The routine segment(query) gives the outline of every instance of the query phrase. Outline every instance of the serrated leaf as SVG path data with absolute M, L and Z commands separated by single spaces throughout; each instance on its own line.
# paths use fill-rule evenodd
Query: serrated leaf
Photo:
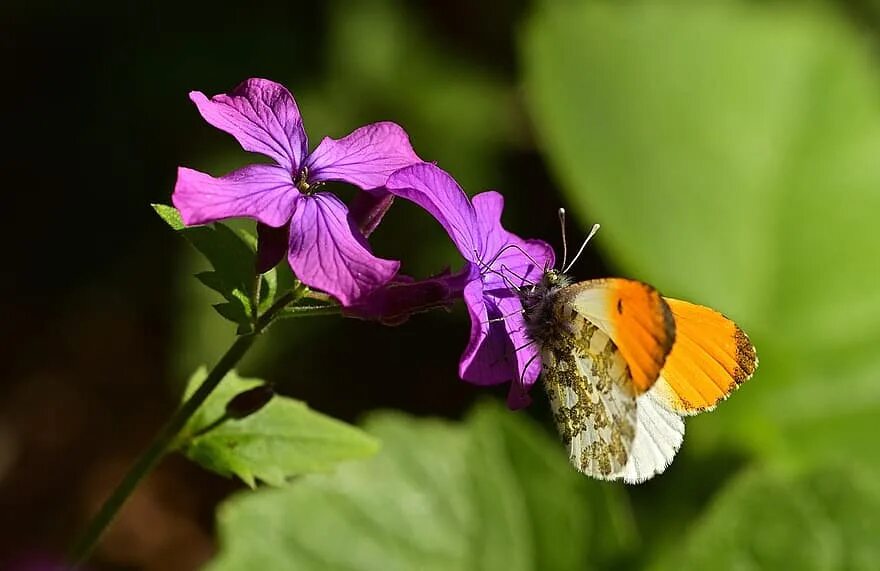
M 659 571 L 685 569 L 782 569 L 817 570 L 846 569 L 855 571 L 875 569 L 880 556 L 880 544 L 875 540 L 880 534 L 880 492 L 875 479 L 848 468 L 826 468 L 798 476 L 782 474 L 768 469 L 753 470 L 731 482 L 684 540 L 670 549 L 653 568 Z
M 253 488 L 258 480 L 274 485 L 281 485 L 294 476 L 331 470 L 341 462 L 368 457 L 378 450 L 378 442 L 357 428 L 309 409 L 304 403 L 279 395 L 257 412 L 243 419 L 227 421 L 201 436 L 192 436 L 222 417 L 227 403 L 238 394 L 261 384 L 262 380 L 242 378 L 232 371 L 191 419 L 182 434 L 179 446 L 188 457 L 208 469 L 224 475 L 236 475 Z M 193 375 L 188 384 L 186 396 L 192 393 L 207 375 L 203 367 Z
M 200 282 L 217 292 L 225 298 L 226 303 L 213 306 L 221 316 L 238 324 L 240 333 L 249 331 L 253 320 L 254 310 L 251 303 L 253 286 L 255 279 L 255 240 L 246 233 L 234 231 L 221 223 L 216 223 L 210 226 L 185 227 L 178 211 L 169 205 L 153 204 L 154 210 L 170 227 L 185 237 L 212 265 L 213 271 L 203 272 L 196 275 Z
M 874 367 L 876 347 L 880 339 L 880 241 L 875 238 L 876 213 L 880 211 L 880 81 L 876 58 L 855 28 L 821 3 L 590 2 L 586 3 L 543 3 L 527 29 L 522 47 L 529 101 L 547 158 L 581 220 L 604 225 L 596 243 L 609 250 L 627 275 L 650 281 L 667 294 L 716 307 L 741 323 L 757 346 L 762 365 L 756 377 L 709 418 L 697 418 L 692 426 L 712 425 L 769 456 L 804 431 L 797 413 L 777 415 L 795 393 L 812 394 L 820 414 L 812 420 L 823 423 L 863 413 L 867 402 L 880 411 L 880 383 L 874 383 L 854 399 L 849 392 Z M 851 439 L 838 437 L 827 451 L 840 447 L 861 455 Z M 847 396 L 844 408 L 821 408 L 824 401 L 838 401 Z M 690 440 L 704 431 L 692 429 Z
M 238 495 L 224 503 L 219 510 L 220 554 L 207 568 L 216 571 L 251 569 L 348 570 L 525 570 L 583 570 L 602 566 L 603 558 L 589 547 L 595 543 L 621 544 L 607 506 L 623 509 L 616 501 L 594 501 L 602 496 L 599 484 L 582 477 L 571 469 L 560 444 L 522 417 L 490 405 L 480 407 L 463 423 L 416 419 L 397 413 L 373 414 L 365 429 L 383 442 L 382 452 L 369 461 L 346 465 L 329 477 L 307 477 L 285 488 Z M 540 449 L 523 451 L 521 446 Z
M 256 236 L 242 229 L 233 229 L 221 223 L 205 226 L 185 227 L 177 209 L 167 205 L 153 204 L 154 211 L 172 228 L 180 233 L 202 253 L 213 267 L 213 271 L 201 272 L 195 276 L 201 283 L 223 296 L 227 303 L 214 305 L 215 310 L 224 318 L 238 324 L 238 335 L 251 331 L 255 309 L 253 305 L 255 278 Z M 275 300 L 280 286 L 289 290 L 295 282 L 289 271 L 284 276 L 283 283 L 279 284 L 278 269 L 273 269 L 261 276 L 259 311 L 265 311 Z

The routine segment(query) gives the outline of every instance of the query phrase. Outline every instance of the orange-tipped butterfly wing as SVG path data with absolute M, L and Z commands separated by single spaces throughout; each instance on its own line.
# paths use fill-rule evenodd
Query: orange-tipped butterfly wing
M 675 343 L 654 389 L 665 406 L 679 414 L 690 415 L 713 409 L 720 401 L 726 398 L 741 384 L 752 376 L 758 365 L 756 352 L 748 337 L 734 322 L 718 312 L 706 307 L 679 300 L 666 298 L 675 320 L 677 334 Z
M 657 379 L 675 340 L 675 325 L 672 312 L 664 299 L 652 286 L 636 281 L 619 278 L 605 278 L 578 283 L 568 287 L 560 292 L 557 302 L 571 305 L 576 312 L 593 323 L 612 339 L 629 366 L 632 379 L 638 394 L 648 391 Z
M 674 321 L 669 308 L 661 296 L 648 285 L 625 279 L 603 279 L 588 281 L 557 289 L 547 288 L 549 315 L 545 319 L 553 326 L 542 328 L 538 341 L 542 348 L 543 380 L 563 442 L 568 445 L 571 463 L 582 472 L 601 479 L 622 479 L 628 482 L 640 482 L 663 470 L 680 446 L 684 431 L 682 419 L 656 401 L 651 388 L 658 377 L 675 339 Z
M 757 364 L 755 350 L 743 332 L 730 320 L 708 308 L 677 300 L 662 298 L 652 287 L 636 281 L 614 278 L 587 281 L 564 287 L 547 289 L 549 315 L 544 317 L 552 326 L 544 325 L 536 339 L 542 348 L 543 380 L 562 439 L 568 445 L 571 463 L 582 472 L 593 477 L 637 483 L 662 472 L 672 460 L 683 442 L 684 424 L 681 416 L 710 409 L 753 373 Z

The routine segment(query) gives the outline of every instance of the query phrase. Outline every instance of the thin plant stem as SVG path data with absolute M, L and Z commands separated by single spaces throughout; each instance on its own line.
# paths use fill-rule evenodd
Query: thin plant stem
M 258 317 L 262 283 L 262 274 L 256 272 L 252 285 L 251 300 L 253 320 L 255 325 Z
M 223 425 L 228 421 L 233 420 L 233 417 L 227 413 L 224 414 L 209 424 L 194 432 L 188 439 L 191 441 L 204 435 Z
M 307 291 L 303 286 L 297 286 L 283 295 L 257 319 L 252 332 L 238 337 L 209 373 L 197 390 L 177 410 L 160 431 L 145 452 L 139 457 L 90 522 L 69 553 L 69 563 L 75 568 L 87 559 L 97 544 L 101 536 L 131 494 L 143 478 L 150 473 L 169 449 L 186 423 L 248 351 L 256 339 L 268 326 L 283 308 L 303 297 Z
M 303 297 L 314 300 L 328 303 L 332 303 L 334 300 L 331 296 L 325 293 L 317 291 L 310 290 L 305 293 Z
M 343 309 L 337 305 L 295 305 L 286 308 L 283 314 L 279 315 L 280 319 L 318 316 L 333 315 L 340 315 Z

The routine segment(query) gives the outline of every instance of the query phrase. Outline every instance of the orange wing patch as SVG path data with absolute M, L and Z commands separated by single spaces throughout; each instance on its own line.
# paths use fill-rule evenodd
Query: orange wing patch
M 676 340 L 654 389 L 669 408 L 681 414 L 694 414 L 712 409 L 742 383 L 753 375 L 758 363 L 755 349 L 744 332 L 732 321 L 710 308 L 678 300 L 666 298 L 675 320 Z
M 618 278 L 585 281 L 566 288 L 565 296 L 573 303 L 576 310 L 603 330 L 613 341 L 628 365 L 637 394 L 649 390 L 658 378 L 675 340 L 675 322 L 669 307 L 662 296 L 652 287 L 640 282 Z

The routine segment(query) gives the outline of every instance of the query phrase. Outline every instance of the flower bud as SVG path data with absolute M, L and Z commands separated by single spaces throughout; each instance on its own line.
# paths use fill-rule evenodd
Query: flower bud
M 231 399 L 226 406 L 226 416 L 231 419 L 241 419 L 251 415 L 257 412 L 270 402 L 274 396 L 274 391 L 269 384 L 263 384 L 240 393 Z

